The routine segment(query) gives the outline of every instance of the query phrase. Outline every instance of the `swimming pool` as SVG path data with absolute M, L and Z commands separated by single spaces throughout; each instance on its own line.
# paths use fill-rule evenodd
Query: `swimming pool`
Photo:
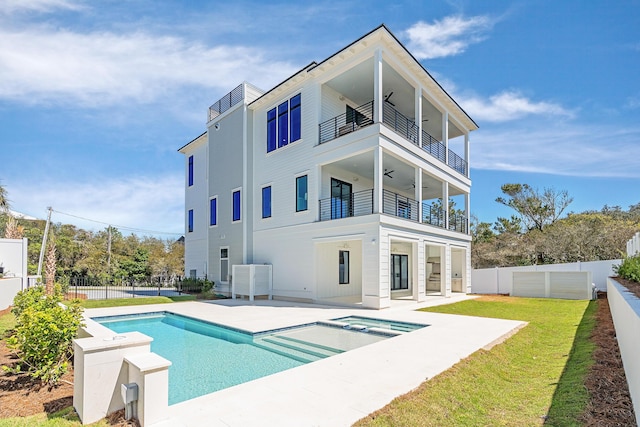
M 137 331 L 152 337 L 151 350 L 172 362 L 169 371 L 169 405 L 174 404 L 292 368 L 382 340 L 391 336 L 380 333 L 365 333 L 316 324 L 311 324 L 253 334 L 244 331 L 167 312 L 120 316 L 96 317 L 92 319 L 117 333 Z
M 334 322 L 345 324 L 345 327 L 348 327 L 357 329 L 361 329 L 361 327 L 383 329 L 401 332 L 409 332 L 426 327 L 428 325 L 413 323 L 396 321 L 355 316 L 346 317 L 334 319 Z

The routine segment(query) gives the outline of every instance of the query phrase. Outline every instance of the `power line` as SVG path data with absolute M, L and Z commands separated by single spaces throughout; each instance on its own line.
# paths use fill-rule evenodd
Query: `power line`
M 138 232 L 152 234 L 159 234 L 177 236 L 181 236 L 183 233 L 175 233 L 160 231 L 149 230 L 131 227 L 119 225 L 111 223 L 95 220 L 88 218 L 55 210 L 53 212 L 64 215 L 87 221 L 114 227 L 120 230 L 125 230 Z

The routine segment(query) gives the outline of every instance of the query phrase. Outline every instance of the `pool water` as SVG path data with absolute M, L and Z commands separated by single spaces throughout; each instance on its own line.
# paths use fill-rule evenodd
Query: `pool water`
M 98 317 L 92 319 L 117 333 L 138 331 L 153 338 L 150 350 L 171 361 L 169 372 L 169 405 L 174 404 L 328 357 L 391 337 L 383 333 L 370 333 L 314 324 L 253 334 L 171 313 L 155 313 L 121 316 Z
M 335 322 L 344 323 L 347 327 L 352 326 L 363 326 L 369 328 L 375 328 L 384 329 L 401 332 L 409 332 L 426 327 L 429 325 L 388 320 L 378 319 L 356 316 L 350 316 L 348 317 L 334 319 Z
M 176 315 L 165 313 L 151 316 L 139 316 L 126 319 L 121 318 L 113 320 L 93 319 L 117 333 L 137 331 L 152 337 L 151 351 L 171 361 L 169 372 L 169 401 L 170 405 L 302 365 L 304 362 L 255 346 L 251 335 Z

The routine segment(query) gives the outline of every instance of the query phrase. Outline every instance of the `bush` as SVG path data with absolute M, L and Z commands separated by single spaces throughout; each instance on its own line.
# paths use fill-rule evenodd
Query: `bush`
M 34 378 L 50 384 L 56 384 L 62 375 L 67 371 L 73 352 L 72 341 L 76 336 L 82 320 L 82 309 L 79 305 L 79 301 L 72 302 L 66 308 L 60 305 L 61 295 L 59 287 L 53 295 L 45 295 L 43 286 L 38 286 L 19 292 L 14 301 L 14 307 L 12 311 L 16 317 L 16 325 L 12 335 L 7 340 L 7 346 L 15 351 L 20 360 L 14 368 L 4 367 L 2 368 L 15 373 L 28 372 Z
M 621 277 L 625 279 L 637 282 L 640 282 L 640 255 L 636 255 L 634 256 L 626 257 L 620 265 L 614 266 L 614 271 Z
M 186 278 L 181 281 L 180 288 L 183 292 L 194 293 L 207 293 L 211 291 L 214 287 L 214 282 L 204 279 L 190 278 Z

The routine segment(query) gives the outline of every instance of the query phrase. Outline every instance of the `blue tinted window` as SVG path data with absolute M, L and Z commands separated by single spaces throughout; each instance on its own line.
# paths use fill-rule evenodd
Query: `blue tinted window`
M 308 196 L 307 185 L 307 175 L 296 178 L 296 212 L 303 211 L 307 210 L 308 206 L 307 200 Z
M 286 101 L 278 106 L 278 147 L 282 147 L 288 145 L 288 102 Z
M 241 204 L 240 191 L 239 190 L 233 192 L 233 213 L 232 220 L 235 221 L 239 221 L 241 218 Z
M 210 225 L 212 226 L 217 225 L 217 198 L 214 198 L 210 200 Z
M 276 149 L 276 139 L 277 141 L 276 134 L 276 110 L 275 108 L 267 112 L 267 152 L 270 152 Z
M 270 218 L 271 216 L 271 186 L 267 186 L 267 187 L 262 188 L 262 218 Z
M 193 156 L 189 156 L 188 161 L 188 185 L 191 186 L 193 185 L 194 177 L 194 160 Z
M 194 228 L 194 219 L 193 210 L 189 210 L 188 213 L 188 232 L 193 232 Z
M 301 137 L 301 95 L 299 94 L 290 99 L 290 138 L 291 142 L 298 141 Z

